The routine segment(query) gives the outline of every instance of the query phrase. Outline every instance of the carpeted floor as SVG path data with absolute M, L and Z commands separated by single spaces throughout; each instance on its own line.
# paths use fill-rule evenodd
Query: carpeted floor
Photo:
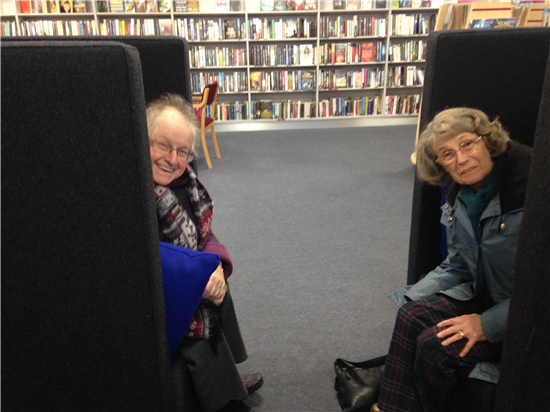
M 213 230 L 220 241 L 226 245 L 232 257 L 235 269 L 230 281 L 243 335 L 249 352 L 249 360 L 238 366 L 242 373 L 258 372 L 264 374 L 265 384 L 258 392 L 250 396 L 246 403 L 259 412 L 279 412 L 340 411 L 334 389 L 333 361 L 338 357 L 359 361 L 386 354 L 397 307 L 386 297 L 389 293 L 405 285 L 414 171 L 410 158 L 414 145 L 415 126 L 383 127 L 293 131 L 217 133 L 222 159 L 212 158 L 213 169 L 208 170 L 203 157 L 198 160 L 199 177 L 211 193 L 215 203 Z M 210 154 L 214 153 L 209 134 Z

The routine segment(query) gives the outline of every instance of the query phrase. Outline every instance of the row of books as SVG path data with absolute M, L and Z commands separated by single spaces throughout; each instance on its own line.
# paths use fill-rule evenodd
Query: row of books
M 244 48 L 238 49 L 231 47 L 217 47 L 208 49 L 204 46 L 190 46 L 189 55 L 190 59 L 190 67 L 193 68 L 218 67 L 231 67 L 244 66 L 247 64 L 246 59 L 246 51 Z
M 384 69 L 376 67 L 377 68 L 364 68 L 360 70 L 348 71 L 341 69 L 333 69 L 321 70 L 319 74 L 319 90 L 326 90 L 342 88 L 374 88 L 383 86 L 385 73 Z
M 262 71 L 250 72 L 250 86 L 252 91 L 310 91 L 315 89 L 315 75 L 314 71 L 306 70 L 283 70 L 270 72 Z
M 171 19 L 132 19 L 104 19 L 99 23 L 100 35 L 120 35 L 124 36 L 133 35 L 173 35 L 171 21 Z
M 25 36 L 71 36 L 94 35 L 98 35 L 99 31 L 95 21 L 91 20 L 87 21 L 81 20 L 59 20 L 55 21 L 45 20 L 41 20 L 37 21 L 22 21 L 20 24 L 20 35 Z M 13 29 L 11 35 L 15 35 Z
M 315 19 L 309 20 L 306 18 L 301 18 L 279 19 L 279 20 L 264 18 L 252 18 L 248 20 L 248 27 L 249 39 L 254 40 L 275 40 L 297 38 L 312 38 L 317 36 L 317 25 Z
M 394 66 L 388 68 L 387 87 L 412 86 L 423 86 L 424 80 L 424 70 L 416 67 L 417 66 Z
M 384 18 L 377 18 L 373 16 L 367 17 L 359 17 L 355 15 L 350 19 L 343 20 L 345 19 L 339 16 L 335 18 L 327 17 L 322 17 L 320 21 L 320 37 L 324 38 L 343 37 L 348 38 L 362 36 L 386 36 L 387 28 L 387 20 Z
M 125 13 L 154 13 L 158 12 L 169 13 L 171 10 L 171 1 L 127 0 L 113 0 L 109 1 L 98 1 L 98 12 Z
M 214 72 L 206 73 L 202 72 L 195 74 L 191 74 L 191 84 L 193 93 L 202 93 L 205 86 L 216 81 L 218 82 L 220 92 L 225 93 L 231 93 L 246 92 L 248 89 L 247 72 Z
M 333 10 L 354 10 L 365 9 L 384 8 L 388 8 L 387 4 L 385 0 L 362 0 L 358 1 L 354 0 L 348 0 L 341 1 L 333 0 Z
M 191 41 L 208 40 L 235 40 L 242 39 L 245 32 L 245 22 L 239 18 L 235 19 L 220 19 L 184 18 L 175 21 L 177 35 Z
M 242 103 L 238 101 L 234 103 L 217 103 L 216 110 L 214 115 L 216 121 L 241 120 L 250 120 L 250 106 L 248 101 Z
M 385 60 L 386 46 L 383 42 L 380 41 L 376 42 L 352 43 L 339 43 L 325 44 L 319 48 L 319 58 L 320 64 L 354 63 L 382 62 Z
M 397 115 L 414 114 L 418 114 L 420 107 L 420 95 L 392 95 L 390 96 L 386 96 L 386 113 L 389 115 Z
M 392 62 L 425 60 L 425 53 L 427 44 L 426 41 L 418 40 L 411 40 L 398 43 L 392 43 L 391 40 L 388 50 L 388 61 Z
M 289 11 L 312 10 L 316 10 L 316 0 L 261 0 L 260 5 L 260 11 Z
M 425 35 L 433 31 L 435 27 L 436 13 L 428 16 L 417 13 L 415 14 L 396 14 L 392 15 L 392 35 Z
M 249 51 L 249 61 L 251 66 L 272 66 L 283 65 L 287 66 L 306 65 L 314 65 L 317 48 L 310 44 L 292 45 L 285 44 L 287 45 L 251 45 Z
M 270 100 L 260 100 L 258 101 L 253 101 L 250 107 L 250 115 L 252 119 L 293 119 L 314 118 L 316 115 L 316 106 L 314 101 L 290 101 L 292 100 L 274 102 Z
M 35 1 L 26 1 L 24 0 L 19 2 L 20 4 L 20 12 L 25 14 L 29 13 L 40 14 L 65 13 L 86 13 L 86 1 L 77 1 L 79 0 L 69 1 L 58 0 L 48 1 L 41 0 Z M 15 14 L 15 10 L 13 10 L 13 14 Z M 4 3 L 11 3 L 9 2 L 1 2 Z
M 366 116 L 379 115 L 381 107 L 379 96 L 369 97 L 365 96 L 360 98 L 346 98 L 342 97 L 336 98 L 326 99 L 319 101 L 319 117 L 326 118 L 330 117 L 351 116 Z
M 15 21 L 9 22 L 4 21 L 2 22 L 1 23 L 1 30 L 0 35 L 5 36 L 17 36 L 16 24 Z

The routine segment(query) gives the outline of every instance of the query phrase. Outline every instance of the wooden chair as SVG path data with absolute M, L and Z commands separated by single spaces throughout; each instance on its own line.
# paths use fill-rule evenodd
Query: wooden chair
M 197 111 L 197 115 L 199 118 L 202 140 L 202 144 L 207 164 L 209 169 L 213 168 L 211 162 L 206 142 L 205 133 L 211 129 L 214 146 L 217 158 L 221 158 L 216 138 L 214 122 L 214 115 L 216 107 L 216 100 L 219 88 L 218 86 L 218 82 L 214 82 L 206 86 L 203 91 L 202 96 L 193 96 L 191 100 L 199 102 L 192 105 Z M 206 117 L 206 110 L 207 106 L 210 106 L 210 112 L 212 117 Z

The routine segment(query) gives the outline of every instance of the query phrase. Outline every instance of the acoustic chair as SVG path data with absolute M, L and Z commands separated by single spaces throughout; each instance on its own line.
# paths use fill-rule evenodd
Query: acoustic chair
M 463 106 L 480 109 L 492 118 L 497 115 L 510 133 L 511 138 L 528 145 L 533 145 L 545 75 L 550 41 L 550 28 L 515 28 L 498 30 L 450 30 L 431 33 L 428 38 L 425 79 L 419 129 L 421 133 L 435 115 L 446 108 Z M 443 252 L 446 248 L 440 222 L 441 188 L 416 180 L 414 185 L 407 284 L 412 284 L 438 265 L 444 259 Z M 496 384 L 461 376 L 458 381 L 457 388 L 447 412 L 507 412 L 515 409 L 502 406 L 512 397 L 516 403 L 520 395 L 514 397 L 511 383 L 519 365 L 520 356 L 511 357 L 510 351 L 504 351 L 502 365 L 515 365 L 502 370 L 501 377 L 509 383 L 501 392 Z M 530 299 L 523 296 L 517 301 L 515 284 L 509 318 L 519 320 L 518 315 Z M 533 406 L 539 397 L 536 390 L 529 390 L 524 385 L 519 393 Z M 505 341 L 505 350 L 510 339 L 523 333 L 517 333 L 517 327 L 510 323 Z M 526 276 L 528 271 L 517 271 L 526 284 L 530 284 Z M 520 244 L 526 242 L 527 233 L 523 229 Z M 516 267 L 523 260 L 518 248 Z M 500 399 L 500 408 L 495 408 L 497 393 Z M 533 352 L 529 352 L 525 359 L 534 360 Z M 541 358 L 547 363 L 547 357 L 541 354 Z M 523 410 L 534 410 L 526 406 Z M 532 308 L 529 314 L 536 313 Z M 524 75 L 528 69 L 529 77 Z M 525 212 L 527 217 L 527 198 Z M 527 348 L 521 352 L 527 354 Z
M 209 169 L 213 168 L 211 162 L 206 142 L 205 133 L 210 129 L 212 133 L 212 137 L 217 158 L 221 157 L 218 146 L 215 133 L 214 118 L 213 118 L 216 106 L 216 100 L 218 93 L 218 82 L 214 82 L 205 87 L 201 96 L 193 96 L 191 100 L 199 102 L 192 105 L 197 111 L 197 115 L 199 118 L 202 140 L 202 144 L 207 164 Z M 207 106 L 211 107 L 210 108 L 211 117 L 206 117 Z

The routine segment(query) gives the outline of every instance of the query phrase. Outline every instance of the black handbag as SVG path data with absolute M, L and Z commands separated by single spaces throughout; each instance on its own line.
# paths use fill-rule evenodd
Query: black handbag
M 334 366 L 336 375 L 335 382 L 335 388 L 340 406 L 343 412 L 369 412 L 373 404 L 377 402 L 379 396 L 380 388 L 386 360 L 386 355 L 385 356 L 362 362 L 352 362 L 339 358 L 334 362 Z

